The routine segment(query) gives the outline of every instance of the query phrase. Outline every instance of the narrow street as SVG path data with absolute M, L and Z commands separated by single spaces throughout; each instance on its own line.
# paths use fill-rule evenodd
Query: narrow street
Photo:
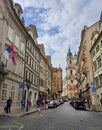
M 20 117 L 6 117 L 1 119 L 0 122 L 0 130 L 35 130 L 101 130 L 102 126 L 102 113 L 100 112 L 95 112 L 79 110 L 75 110 L 74 108 L 70 106 L 68 102 L 66 102 L 62 105 L 58 106 L 58 107 L 53 109 L 43 110 L 42 109 L 41 114 L 36 113 L 30 114 L 26 116 Z

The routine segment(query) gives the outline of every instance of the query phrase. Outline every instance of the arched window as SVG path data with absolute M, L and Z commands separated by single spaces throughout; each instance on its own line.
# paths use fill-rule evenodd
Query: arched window
M 72 64 L 72 61 L 70 59 L 70 64 Z
M 71 76 L 73 73 L 73 71 L 71 69 L 70 72 Z

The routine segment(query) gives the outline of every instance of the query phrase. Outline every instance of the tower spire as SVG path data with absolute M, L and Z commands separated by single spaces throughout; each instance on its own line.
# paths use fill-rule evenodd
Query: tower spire
M 69 45 L 67 56 L 72 56 L 72 53 L 70 49 L 70 47 Z

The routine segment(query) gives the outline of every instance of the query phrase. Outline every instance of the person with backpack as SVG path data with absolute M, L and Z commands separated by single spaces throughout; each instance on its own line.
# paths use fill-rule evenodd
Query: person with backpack
M 7 113 L 9 113 L 10 114 L 11 112 L 11 108 L 12 100 L 10 96 L 9 98 L 6 102 L 7 106 Z
M 23 110 L 25 106 L 25 100 L 23 98 L 21 101 L 21 106 L 22 108 L 21 109 Z
M 27 105 L 26 110 L 27 112 L 30 108 L 32 104 L 30 99 L 27 99 Z

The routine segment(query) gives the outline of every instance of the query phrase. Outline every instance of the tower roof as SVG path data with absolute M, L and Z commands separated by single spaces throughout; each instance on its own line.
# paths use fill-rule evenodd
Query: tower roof
M 70 48 L 70 46 L 68 50 L 67 56 L 73 56 L 71 51 Z

